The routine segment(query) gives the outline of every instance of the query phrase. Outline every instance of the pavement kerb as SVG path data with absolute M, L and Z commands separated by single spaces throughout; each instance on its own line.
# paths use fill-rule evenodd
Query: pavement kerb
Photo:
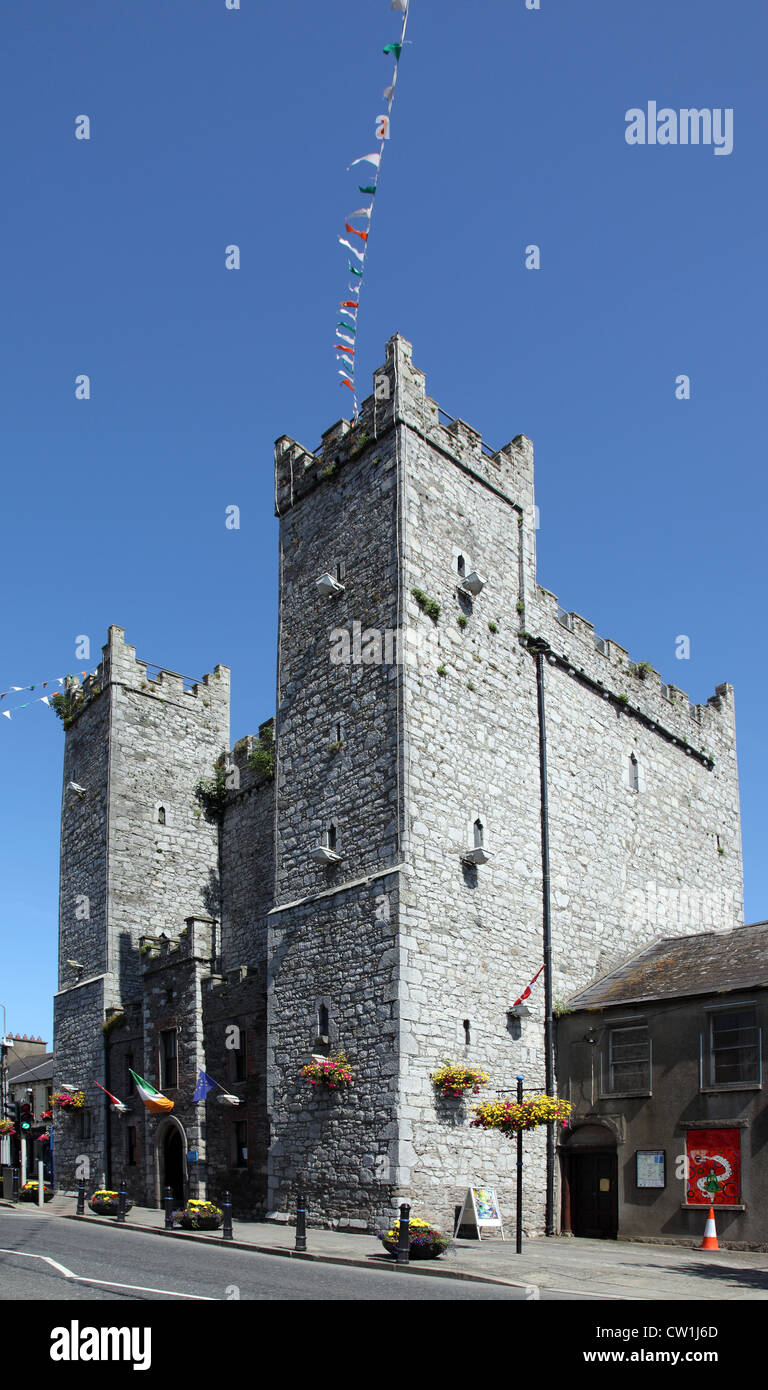
M 274 1246 L 264 1246 L 235 1239 L 226 1241 L 221 1237 L 154 1227 L 127 1221 L 119 1225 L 124 1229 L 199 1243 L 206 1243 L 268 1255 L 274 1255 L 312 1262 L 319 1262 L 386 1272 L 397 1271 L 404 1274 L 420 1275 L 523 1289 L 538 1288 L 540 1292 L 565 1293 L 582 1298 L 594 1298 L 604 1301 L 640 1301 L 630 1295 L 618 1296 L 614 1294 L 594 1293 L 579 1289 L 566 1289 L 545 1285 L 535 1285 L 528 1281 L 516 1281 L 445 1268 L 428 1268 L 418 1264 L 401 1265 L 379 1262 L 372 1257 L 365 1259 L 337 1255 L 298 1251 Z M 118 1224 L 113 1218 L 48 1211 L 47 1216 L 90 1224 L 99 1224 L 113 1228 Z M 20 1204 L 0 1199 L 0 1205 L 21 1210 Z M 39 1210 L 35 1204 L 29 1203 L 30 1210 Z
M 281 1256 L 304 1261 L 328 1263 L 390 1272 L 394 1270 L 407 1274 L 423 1274 L 429 1277 L 438 1277 L 524 1288 L 531 1286 L 523 1283 L 442 1268 L 422 1268 L 421 1264 L 408 1266 L 379 1262 L 373 1258 L 363 1259 L 326 1253 L 300 1252 L 293 1249 L 261 1245 L 236 1239 L 226 1240 L 222 1237 L 147 1226 L 127 1221 L 120 1224 L 123 1228 L 159 1236 L 221 1246 L 230 1249 L 239 1249 L 260 1254 Z M 48 1213 L 63 1219 L 115 1227 L 117 1223 L 113 1218 L 93 1217 L 79 1217 L 73 1213 Z

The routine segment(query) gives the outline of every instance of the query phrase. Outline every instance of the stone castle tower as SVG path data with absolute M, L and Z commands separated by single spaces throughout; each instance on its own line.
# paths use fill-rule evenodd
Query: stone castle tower
M 240 740 L 225 764 L 227 787 L 215 816 L 201 815 L 195 789 L 228 747 L 226 669 L 218 667 L 190 692 L 168 672 L 152 681 L 117 628 L 68 731 L 64 781 L 83 785 L 85 796 L 65 791 L 62 842 L 62 955 L 83 965 L 77 980 L 64 962 L 56 1016 L 57 1080 L 123 1080 L 128 1054 L 177 1101 L 173 1119 L 157 1123 L 130 1101 L 129 1141 L 103 1106 L 89 1133 L 59 1140 L 60 1165 L 87 1145 L 97 1172 L 135 1157 L 128 1175 L 140 1200 L 156 1200 L 164 1180 L 213 1195 L 228 1185 L 244 1212 L 287 1211 L 301 1173 L 316 1216 L 370 1228 L 407 1197 L 419 1212 L 448 1223 L 467 1185 L 494 1185 L 507 1212 L 515 1199 L 510 1141 L 469 1126 L 469 1105 L 437 1097 L 429 1075 L 447 1056 L 488 1070 L 490 1096 L 551 1084 L 555 1063 L 552 1006 L 662 934 L 737 926 L 742 920 L 741 855 L 732 689 L 723 685 L 703 708 L 640 664 L 536 584 L 533 449 L 524 435 L 493 453 L 470 426 L 446 416 L 428 396 L 405 339 L 394 337 L 356 424 L 338 422 L 314 454 L 284 436 L 275 446 L 276 508 L 280 521 L 280 599 L 274 778 L 251 755 L 265 740 Z M 355 1081 L 349 1092 L 318 1096 L 299 1077 L 311 1054 L 344 1049 Z M 526 1214 L 529 1230 L 543 1228 L 546 1184 L 545 1136 L 527 1140 Z M 238 1109 L 190 1103 L 201 1065 L 241 1096 Z M 549 963 L 521 1018 L 511 1006 L 545 960 Z M 91 921 L 76 919 L 73 902 L 84 891 L 91 899 Z M 178 1072 L 168 1071 L 168 1036 L 178 1033 Z M 175 1133 L 194 1158 L 177 1165 Z

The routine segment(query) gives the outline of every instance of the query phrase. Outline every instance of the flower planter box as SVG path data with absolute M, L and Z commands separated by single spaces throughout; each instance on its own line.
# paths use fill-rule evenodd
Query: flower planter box
M 89 1208 L 97 1215 L 114 1216 L 119 1215 L 119 1193 L 109 1190 L 102 1190 L 93 1194 L 88 1203 Z M 127 1213 L 132 1207 L 133 1202 L 127 1198 L 125 1209 Z
M 490 1079 L 489 1074 L 479 1069 L 471 1068 L 463 1063 L 445 1059 L 441 1067 L 431 1074 L 431 1080 L 439 1096 L 451 1099 L 460 1098 L 468 1092 L 478 1094 L 481 1087 L 487 1084 Z
M 409 1259 L 425 1259 L 436 1258 L 443 1254 L 451 1245 L 451 1238 L 421 1219 L 415 1218 L 410 1221 Z M 390 1255 L 395 1256 L 398 1250 L 399 1230 L 400 1220 L 396 1220 L 391 1231 L 377 1233 L 384 1247 Z
M 22 1201 L 38 1203 L 38 1182 L 35 1180 L 30 1180 L 19 1190 L 19 1200 Z M 48 1184 L 44 1184 L 44 1202 L 50 1201 L 54 1195 L 52 1188 Z
M 223 1211 L 212 1203 L 194 1200 L 187 1203 L 187 1207 L 173 1213 L 173 1222 L 186 1230 L 217 1230 L 223 1223 Z

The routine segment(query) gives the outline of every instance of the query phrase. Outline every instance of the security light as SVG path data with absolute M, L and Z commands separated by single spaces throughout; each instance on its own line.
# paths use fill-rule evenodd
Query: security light
M 320 593 L 326 596 L 335 596 L 345 591 L 345 585 L 335 578 L 328 571 L 315 581 L 316 587 Z
M 310 856 L 316 863 L 334 864 L 340 861 L 341 857 L 337 852 L 323 845 L 318 845 L 310 851 Z
M 478 595 L 486 584 L 487 580 L 476 571 L 474 569 L 470 574 L 466 575 L 463 579 L 460 587 L 467 591 L 474 596 Z

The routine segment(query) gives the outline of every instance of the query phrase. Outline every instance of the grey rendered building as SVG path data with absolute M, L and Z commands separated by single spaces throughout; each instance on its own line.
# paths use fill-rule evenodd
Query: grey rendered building
M 574 1104 L 570 1128 L 561 1137 L 563 1229 L 582 1236 L 652 1239 L 700 1243 L 709 1204 L 714 1204 L 719 1241 L 727 1245 L 768 1248 L 768 1110 L 764 1087 L 768 1022 L 768 923 L 757 923 L 726 933 L 708 933 L 661 939 L 568 1001 L 569 1010 L 558 1020 L 558 1057 L 561 1093 Z

